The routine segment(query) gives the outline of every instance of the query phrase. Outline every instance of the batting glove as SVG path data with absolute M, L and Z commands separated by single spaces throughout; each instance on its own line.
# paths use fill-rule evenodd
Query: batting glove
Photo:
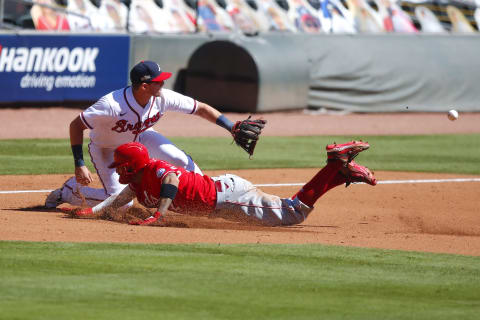
M 163 216 L 158 210 L 154 215 L 147 218 L 143 220 L 137 221 L 130 221 L 129 224 L 132 225 L 149 225 L 154 223 L 158 221 L 162 221 L 163 220 Z
M 61 208 L 62 211 L 70 216 L 74 218 L 93 217 L 94 215 L 92 208 Z

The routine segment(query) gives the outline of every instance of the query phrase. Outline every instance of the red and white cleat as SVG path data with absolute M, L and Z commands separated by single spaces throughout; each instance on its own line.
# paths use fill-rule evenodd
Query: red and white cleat
M 372 172 L 366 167 L 360 165 L 353 161 L 352 161 L 346 165 L 348 166 L 342 168 L 341 171 L 346 177 L 347 181 L 346 182 L 346 188 L 352 183 L 365 183 L 374 186 L 378 183 Z
M 361 152 L 368 149 L 370 147 L 367 142 L 359 141 L 352 141 L 347 143 L 342 144 L 338 144 L 334 143 L 326 146 L 327 156 L 328 161 L 335 160 L 339 160 L 345 163 L 349 163 L 351 161 Z

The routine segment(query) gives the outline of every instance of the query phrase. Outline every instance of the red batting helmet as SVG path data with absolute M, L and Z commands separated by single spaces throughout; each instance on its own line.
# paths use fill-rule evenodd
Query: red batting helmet
M 114 154 L 114 162 L 109 165 L 109 168 L 117 168 L 117 172 L 120 176 L 119 181 L 120 183 L 125 184 L 129 183 L 134 175 L 148 164 L 150 160 L 147 148 L 143 144 L 136 142 L 130 142 L 122 145 L 116 148 Z

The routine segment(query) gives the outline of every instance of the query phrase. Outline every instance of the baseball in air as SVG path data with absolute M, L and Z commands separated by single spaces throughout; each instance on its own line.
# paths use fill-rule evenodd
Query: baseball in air
M 453 110 L 449 110 L 447 115 L 449 120 L 454 121 L 458 119 L 458 115 L 459 116 L 457 111 L 452 109 Z

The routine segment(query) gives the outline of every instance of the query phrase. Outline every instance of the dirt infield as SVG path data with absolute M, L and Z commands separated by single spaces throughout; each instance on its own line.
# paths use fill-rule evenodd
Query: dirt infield
M 253 227 L 218 219 L 196 218 L 169 213 L 170 227 L 137 227 L 107 221 L 68 219 L 60 211 L 48 211 L 41 208 L 47 192 L 0 194 L 0 240 L 66 241 L 168 243 L 206 242 L 213 243 L 316 243 L 475 255 L 480 256 L 480 216 L 478 206 L 479 182 L 428 183 L 380 184 L 375 187 L 364 185 L 336 188 L 322 197 L 306 222 L 298 226 L 273 228 Z M 280 135 L 337 134 L 357 136 L 371 134 L 480 133 L 480 114 L 462 114 L 457 122 L 449 122 L 444 114 L 315 115 L 298 112 L 263 115 L 269 122 L 265 135 Z M 0 118 L 6 120 L 0 130 L 1 139 L 45 137 L 53 138 L 68 137 L 68 123 L 80 110 L 53 108 L 40 110 L 28 109 L 0 110 Z M 156 125 L 158 130 L 170 136 L 188 136 L 194 134 L 198 136 L 225 135 L 224 130 L 199 121 L 193 122 L 194 117 L 169 114 Z M 272 170 L 242 170 L 233 172 L 255 183 L 296 183 L 305 182 L 315 173 L 316 169 L 276 169 Z M 68 175 L 49 175 L 45 176 L 0 176 L 0 191 L 23 190 L 51 190 L 61 185 Z M 377 179 L 384 181 L 422 179 L 457 178 L 466 176 L 438 174 L 376 172 Z M 289 196 L 295 193 L 298 187 L 263 187 L 264 191 L 282 196 Z M 228 114 L 231 119 L 240 119 L 244 115 Z M 219 171 L 208 171 L 209 176 L 224 173 Z M 178 125 L 182 120 L 184 130 L 179 130 Z

